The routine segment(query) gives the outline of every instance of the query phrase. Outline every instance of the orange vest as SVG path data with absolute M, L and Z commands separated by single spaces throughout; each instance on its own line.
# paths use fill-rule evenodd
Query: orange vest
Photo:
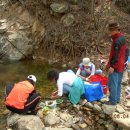
M 10 106 L 14 108 L 20 109 L 24 109 L 24 106 L 27 101 L 27 97 L 28 99 L 30 92 L 31 94 L 34 89 L 34 87 L 30 82 L 26 81 L 21 81 L 23 82 L 20 82 L 16 84 L 15 84 L 13 88 L 9 94 L 6 98 L 5 104 L 8 106 Z

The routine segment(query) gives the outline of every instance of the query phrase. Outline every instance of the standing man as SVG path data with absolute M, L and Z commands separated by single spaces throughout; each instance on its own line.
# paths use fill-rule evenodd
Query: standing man
M 110 94 L 109 97 L 109 101 L 105 103 L 108 105 L 115 105 L 120 102 L 121 85 L 122 78 L 125 65 L 125 61 L 126 47 L 126 40 L 124 36 L 121 31 L 120 32 L 119 25 L 115 22 L 111 23 L 108 26 L 109 33 L 112 39 L 112 43 L 111 48 L 109 59 L 107 66 L 108 72 L 109 73 L 108 80 L 108 85 Z

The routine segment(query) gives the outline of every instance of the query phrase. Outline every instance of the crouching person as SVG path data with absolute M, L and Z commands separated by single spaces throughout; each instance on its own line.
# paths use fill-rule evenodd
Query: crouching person
M 60 97 L 64 94 L 68 94 L 68 97 L 72 104 L 77 104 L 80 100 L 81 95 L 84 93 L 84 85 L 83 80 L 79 77 L 77 76 L 73 73 L 69 71 L 70 72 L 62 72 L 60 73 L 56 70 L 52 70 L 50 71 L 49 71 L 47 76 L 49 80 L 57 84 L 57 89 L 58 87 L 57 91 L 53 92 L 51 96 L 51 99 L 55 99 Z
M 5 94 L 6 92 L 5 104 L 7 108 L 8 109 L 13 112 L 15 113 L 22 114 L 36 114 L 36 108 L 41 98 L 41 97 L 37 92 L 36 94 L 35 86 L 36 80 L 37 80 L 35 76 L 33 75 L 29 75 L 25 81 L 23 81 L 16 83 L 13 85 L 8 85 L 6 88 Z

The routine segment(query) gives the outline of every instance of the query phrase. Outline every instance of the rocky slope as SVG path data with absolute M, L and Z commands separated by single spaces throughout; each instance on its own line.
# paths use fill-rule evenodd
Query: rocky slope
M 79 0 L 63 0 L 59 2 L 58 0 L 38 0 L 34 1 L 28 0 L 24 0 L 15 1 L 17 0 L 6 1 L 2 0 L 0 5 L 1 9 L 0 17 L 1 21 L 0 24 L 2 25 L 0 29 L 1 35 L 0 33 L 1 41 L 0 39 L 1 45 L 1 51 L 0 49 L 1 58 L 5 58 L 12 60 L 18 60 L 24 58 L 30 58 L 44 60 L 49 58 L 49 63 L 60 62 L 58 63 L 65 62 L 69 63 L 71 60 L 79 62 L 79 58 L 86 56 L 97 55 L 99 54 L 108 55 L 109 47 L 109 43 L 106 26 L 110 18 L 111 19 L 113 15 L 117 19 L 122 26 L 121 27 L 126 36 L 128 41 L 130 41 L 129 34 L 130 33 L 128 27 L 130 24 L 130 19 L 127 14 L 124 13 L 106 0 L 100 2 L 96 0 L 95 2 L 88 0 L 89 1 Z

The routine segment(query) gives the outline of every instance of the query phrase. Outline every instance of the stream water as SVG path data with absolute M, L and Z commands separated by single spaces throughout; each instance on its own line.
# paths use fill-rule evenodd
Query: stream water
M 36 76 L 37 77 L 36 90 L 41 94 L 42 98 L 43 99 L 50 96 L 51 92 L 54 90 L 54 86 L 48 81 L 46 77 L 47 77 L 47 73 L 50 68 L 52 68 L 53 67 L 47 64 L 43 64 L 42 62 L 28 61 L 21 61 L 19 62 L 10 62 L 0 63 L 0 105 L 0 129 L 4 130 L 6 123 L 6 118 L 3 113 L 6 110 L 4 104 L 4 94 L 5 86 L 10 83 L 15 82 L 13 83 L 18 82 L 24 80 L 28 75 L 32 74 Z

